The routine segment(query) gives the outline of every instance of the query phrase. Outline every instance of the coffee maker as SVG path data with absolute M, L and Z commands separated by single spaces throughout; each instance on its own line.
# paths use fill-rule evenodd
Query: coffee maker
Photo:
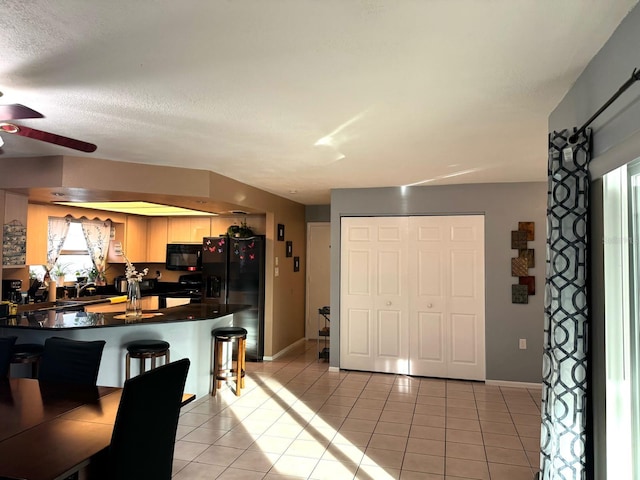
M 21 295 L 22 285 L 22 280 L 2 279 L 2 301 L 10 301 L 16 303 L 21 303 L 22 299 Z

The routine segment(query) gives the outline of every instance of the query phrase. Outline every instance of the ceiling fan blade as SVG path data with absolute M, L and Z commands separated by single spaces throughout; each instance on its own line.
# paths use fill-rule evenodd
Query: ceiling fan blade
M 24 106 L 20 104 L 11 104 L 7 105 L 0 105 L 0 120 L 24 119 L 31 118 L 45 118 L 42 114 L 28 107 Z
M 96 145 L 67 137 L 39 130 L 24 126 L 20 126 L 12 124 L 5 123 L 0 125 L 0 131 L 43 141 L 50 143 L 85 152 L 93 152 L 97 149 Z

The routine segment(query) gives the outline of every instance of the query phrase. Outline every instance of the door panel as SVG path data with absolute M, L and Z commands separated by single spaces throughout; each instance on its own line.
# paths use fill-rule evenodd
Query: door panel
M 403 266 L 406 261 L 406 223 L 400 218 L 396 217 L 368 218 L 342 218 L 341 237 L 342 274 L 341 291 L 341 368 L 392 372 L 407 371 L 408 347 L 408 325 L 406 289 L 407 273 Z M 374 324 L 356 323 L 348 319 L 351 308 L 367 310 L 369 319 L 376 319 Z M 369 335 L 371 349 L 366 356 L 350 353 L 356 350 L 350 345 L 360 345 L 361 337 Z M 342 324 L 347 317 L 348 326 Z
M 409 230 L 416 233 L 410 251 L 417 250 L 419 258 L 415 273 L 410 273 L 410 278 L 414 278 L 417 286 L 412 290 L 411 309 L 412 320 L 410 324 L 410 375 L 482 380 L 485 378 L 484 327 L 484 218 L 480 216 L 456 216 L 452 217 L 411 217 Z M 425 352 L 438 352 L 438 354 L 425 354 Z
M 370 253 L 369 251 L 352 251 L 348 253 L 348 262 L 347 282 L 349 295 L 357 295 L 370 296 L 371 294 L 370 283 L 370 268 L 369 270 L 370 261 L 369 257 Z

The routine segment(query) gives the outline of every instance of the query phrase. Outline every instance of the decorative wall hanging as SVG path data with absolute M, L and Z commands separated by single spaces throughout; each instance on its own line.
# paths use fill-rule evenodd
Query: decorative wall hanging
M 527 285 L 512 285 L 512 303 L 523 304 L 528 304 L 528 294 Z
M 511 275 L 518 278 L 518 284 L 512 285 L 512 303 L 517 303 L 524 304 L 528 303 L 528 295 L 535 295 L 535 277 L 529 275 L 529 269 L 535 267 L 535 254 L 534 249 L 528 248 L 528 242 L 535 240 L 535 222 L 518 222 L 518 230 L 511 232 L 511 248 L 518 250 L 518 256 L 511 259 Z
M 3 266 L 21 266 L 26 264 L 26 227 L 22 225 L 19 221 L 14 220 L 3 226 Z
M 285 235 L 285 226 L 282 224 L 278 224 L 277 227 L 277 240 L 280 241 L 284 241 Z
M 298 272 L 300 268 L 300 257 L 296 256 L 297 257 L 294 257 L 293 271 L 296 272 Z
M 292 257 L 293 248 L 292 243 L 292 241 L 286 241 L 286 257 Z

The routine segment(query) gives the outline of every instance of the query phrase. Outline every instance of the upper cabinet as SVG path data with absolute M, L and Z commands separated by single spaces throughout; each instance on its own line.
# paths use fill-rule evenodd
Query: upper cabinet
M 47 261 L 49 208 L 43 205 L 31 204 L 28 207 L 27 230 L 27 248 L 26 259 L 27 265 L 45 265 Z
M 147 261 L 151 263 L 165 263 L 166 259 L 166 245 L 168 242 L 168 217 L 149 217 L 147 224 Z
M 168 232 L 167 243 L 202 243 L 203 238 L 211 235 L 211 224 L 210 217 L 168 217 Z
M 124 252 L 128 260 L 133 263 L 138 262 L 147 262 L 147 218 L 134 215 L 127 215 L 125 223 L 113 223 L 114 235 L 110 243 L 107 259 L 108 263 L 124 263 L 126 259 L 119 253 Z M 116 248 L 120 245 L 121 249 Z

